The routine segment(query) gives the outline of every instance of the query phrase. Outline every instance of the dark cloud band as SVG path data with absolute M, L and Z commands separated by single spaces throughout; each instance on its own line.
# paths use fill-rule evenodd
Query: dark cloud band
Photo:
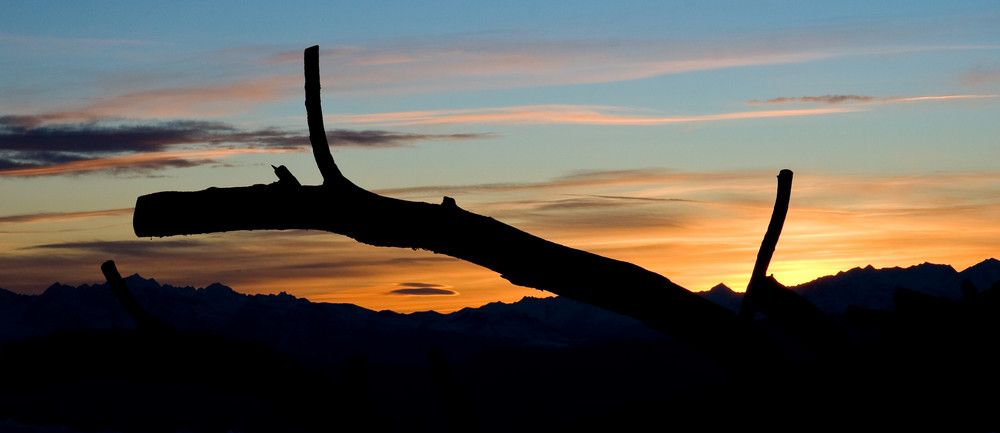
M 97 120 L 84 123 L 58 123 L 68 117 L 64 114 L 26 116 L 10 115 L 0 116 L 0 173 L 48 167 L 63 164 L 166 151 L 182 146 L 198 145 L 206 149 L 226 147 L 287 150 L 308 147 L 309 141 L 306 135 L 273 128 L 242 130 L 227 123 L 190 120 L 180 120 L 129 124 L 110 119 Z M 418 141 L 441 140 L 467 140 L 491 138 L 495 135 L 478 133 L 460 134 L 415 134 L 376 130 L 352 130 L 338 129 L 328 133 L 331 145 L 381 148 L 406 146 Z M 210 159 L 163 158 L 125 167 L 111 167 L 100 165 L 102 171 L 148 171 L 215 163 Z M 70 172 L 95 171 L 94 166 L 79 165 L 79 170 L 52 171 L 41 174 L 60 174 Z M 39 175 L 35 172 L 24 175 Z
M 403 288 L 390 291 L 389 293 L 395 295 L 427 296 L 456 296 L 460 293 L 449 289 L 427 288 Z
M 822 96 L 788 97 L 782 97 L 765 100 L 766 101 L 754 100 L 748 101 L 746 105 L 775 105 L 795 103 L 806 103 L 835 104 L 849 102 L 871 102 L 877 99 L 871 96 L 851 95 L 824 95 Z

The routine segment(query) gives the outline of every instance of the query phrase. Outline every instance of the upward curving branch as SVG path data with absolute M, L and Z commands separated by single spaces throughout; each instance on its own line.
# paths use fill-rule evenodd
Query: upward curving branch
M 779 172 L 777 194 L 770 221 L 756 259 L 740 310 L 740 316 L 745 320 L 752 320 L 757 308 L 754 304 L 758 292 L 765 290 L 766 272 L 772 258 L 788 212 L 793 174 L 791 170 L 784 169 Z
M 318 45 L 306 49 L 304 53 L 305 93 L 305 103 L 310 142 L 315 160 L 324 180 L 324 184 L 347 181 L 336 165 L 331 154 L 324 126 L 321 105 L 319 67 L 319 49 Z
M 744 362 L 768 362 L 779 356 L 770 341 L 749 324 L 739 320 L 737 315 L 673 283 L 667 278 L 633 264 L 604 257 L 551 242 L 497 221 L 459 208 L 453 199 L 445 197 L 441 204 L 406 201 L 377 195 L 354 185 L 340 173 L 330 153 L 323 127 L 319 95 L 318 46 L 305 50 L 306 104 L 313 154 L 325 180 L 322 186 L 300 186 L 283 167 L 277 167 L 282 179 L 272 184 L 233 188 L 211 188 L 196 192 L 161 192 L 138 197 L 133 222 L 136 236 L 167 236 L 241 230 L 284 229 L 317 229 L 342 234 L 369 245 L 421 249 L 455 257 L 493 270 L 512 283 L 548 291 L 633 317 L 662 332 L 683 341 L 727 367 L 735 367 Z

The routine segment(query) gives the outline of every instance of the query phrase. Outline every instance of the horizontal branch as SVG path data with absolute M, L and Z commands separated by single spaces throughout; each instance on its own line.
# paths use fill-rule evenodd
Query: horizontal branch
M 406 201 L 377 195 L 350 184 L 298 187 L 275 183 L 235 188 L 212 188 L 196 192 L 161 192 L 138 197 L 134 215 L 134 229 L 138 236 L 168 236 L 240 230 L 297 229 L 322 230 L 345 235 L 368 245 L 422 249 L 458 258 L 493 270 L 514 284 L 544 290 L 631 316 L 724 362 L 753 353 L 769 350 L 753 326 L 740 322 L 737 315 L 673 283 L 669 279 L 633 264 L 604 257 L 547 241 L 492 219 L 463 210 L 447 197 L 442 204 Z
M 139 197 L 132 222 L 137 236 L 166 236 L 242 230 L 316 229 L 342 234 L 369 245 L 421 249 L 455 257 L 493 270 L 514 284 L 544 290 L 633 317 L 668 335 L 678 338 L 733 371 L 738 370 L 743 359 L 755 363 L 769 363 L 778 352 L 770 341 L 757 332 L 753 324 L 741 322 L 737 315 L 680 287 L 664 277 L 630 263 L 615 260 L 550 242 L 489 218 L 462 210 L 447 196 L 440 205 L 400 200 L 374 194 L 351 183 L 339 170 L 330 153 L 323 126 L 320 99 L 318 46 L 305 49 L 305 100 L 313 154 L 324 178 L 323 186 L 301 186 L 283 166 L 274 169 L 280 181 L 267 185 L 233 188 L 212 188 L 197 192 L 161 192 Z

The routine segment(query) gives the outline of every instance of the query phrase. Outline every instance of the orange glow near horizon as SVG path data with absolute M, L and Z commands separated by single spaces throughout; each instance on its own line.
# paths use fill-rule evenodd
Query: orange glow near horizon
M 369 247 L 339 235 L 313 231 L 258 231 L 137 240 L 131 232 L 128 208 L 63 214 L 18 215 L 0 218 L 0 236 L 5 240 L 4 253 L 15 266 L 0 271 L 0 281 L 21 292 L 38 292 L 18 282 L 78 284 L 100 282 L 96 267 L 106 259 L 115 259 L 124 274 L 138 273 L 166 284 L 204 286 L 218 281 L 244 293 L 288 293 L 319 302 L 351 303 L 375 310 L 447 312 L 497 301 L 512 302 L 525 296 L 544 297 L 552 294 L 511 284 L 492 271 L 450 257 L 419 250 Z M 685 173 L 634 171 L 564 177 L 547 184 L 482 186 L 453 195 L 464 209 L 488 216 L 553 242 L 632 263 L 661 274 L 695 292 L 723 283 L 738 292 L 744 289 L 770 216 L 775 186 L 772 173 Z M 927 262 L 949 264 L 960 270 L 997 255 L 994 242 L 1000 238 L 1000 204 L 978 198 L 995 196 L 1000 189 L 1000 174 L 984 172 L 952 175 L 887 177 L 799 176 L 794 183 L 790 211 L 768 272 L 789 286 L 856 267 L 905 267 Z M 448 289 L 424 294 L 393 294 L 399 287 L 435 287 Z M 429 194 L 419 189 L 388 194 L 407 199 Z M 81 277 L 50 276 L 53 269 Z M 926 208 L 912 208 L 912 203 L 922 203 Z

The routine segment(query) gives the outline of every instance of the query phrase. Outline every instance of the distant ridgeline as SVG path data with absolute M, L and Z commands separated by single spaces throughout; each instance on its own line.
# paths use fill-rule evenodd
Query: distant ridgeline
M 962 298 L 962 281 L 969 280 L 979 292 L 987 290 L 995 283 L 1000 281 L 1000 260 L 990 258 L 959 272 L 949 265 L 926 263 L 905 268 L 896 267 L 876 269 L 869 265 L 864 268 L 856 268 L 821 278 L 790 288 L 804 297 L 828 314 L 843 314 L 849 305 L 878 310 L 894 311 L 893 297 L 897 289 L 904 288 L 934 296 L 954 300 Z M 734 311 L 739 309 L 742 293 L 736 293 L 722 283 L 708 291 L 701 293 L 704 297 Z
M 733 378 L 710 359 L 631 318 L 565 298 L 526 298 L 513 304 L 493 303 L 448 314 L 377 312 L 347 304 L 314 303 L 288 295 L 243 295 L 217 283 L 201 289 L 173 287 L 134 275 L 124 281 L 147 313 L 166 324 L 161 328 L 137 328 L 107 284 L 72 287 L 55 283 L 39 296 L 0 291 L 0 431 L 58 432 L 95 431 L 147 432 L 489 431 L 641 430 L 668 417 L 675 426 L 697 426 L 699 430 L 729 430 L 749 424 L 783 425 L 804 431 L 834 425 L 873 431 L 875 425 L 927 427 L 944 423 L 979 427 L 993 425 L 998 399 L 989 391 L 1000 385 L 993 348 L 1000 325 L 1000 261 L 989 259 L 959 273 L 947 265 L 924 264 L 907 268 L 857 268 L 792 288 L 849 328 L 860 344 L 795 367 L 776 365 L 773 371 Z M 742 296 L 721 285 L 700 295 L 737 311 Z M 743 405 L 704 404 L 737 401 L 750 395 Z
M 150 314 L 183 330 L 203 332 L 242 340 L 262 342 L 309 365 L 321 365 L 344 362 L 352 354 L 365 352 L 370 360 L 405 364 L 426 362 L 426 347 L 442 348 L 461 358 L 488 348 L 507 347 L 529 347 L 550 348 L 582 346 L 610 341 L 661 340 L 667 338 L 631 318 L 565 298 L 527 298 L 512 304 L 496 302 L 477 308 L 467 308 L 448 314 L 429 312 L 402 314 L 389 311 L 377 312 L 349 304 L 315 303 L 284 293 L 273 295 L 244 295 L 218 283 L 200 289 L 162 285 L 154 280 L 133 275 L 125 279 L 130 289 Z M 56 283 L 39 296 L 19 295 L 0 289 L 0 344 L 72 329 L 130 329 L 136 327 L 105 284 L 74 287 Z
M 204 288 L 174 287 L 135 275 L 126 278 L 129 287 L 149 313 L 181 329 L 203 332 L 245 340 L 262 342 L 313 366 L 342 362 L 352 353 L 365 352 L 371 359 L 398 363 L 423 362 L 426 354 L 414 347 L 414 341 L 424 341 L 436 347 L 453 349 L 454 354 L 462 358 L 491 347 L 576 347 L 618 341 L 666 339 L 634 319 L 565 298 L 526 298 L 513 304 L 493 303 L 448 314 L 429 312 L 402 314 L 386 311 L 377 312 L 349 304 L 314 303 L 283 293 L 275 295 L 243 295 L 219 283 Z M 830 314 L 842 314 L 849 305 L 878 310 L 894 310 L 893 295 L 899 287 L 953 300 L 962 298 L 961 283 L 969 279 L 981 292 L 1000 280 L 1000 261 L 991 258 L 958 273 L 949 265 L 922 264 L 906 268 L 856 268 L 791 288 Z M 20 295 L 0 289 L 0 344 L 71 329 L 129 329 L 135 326 L 104 284 L 73 287 L 56 283 L 39 296 Z M 734 311 L 738 310 L 742 296 L 721 284 L 700 295 Z

